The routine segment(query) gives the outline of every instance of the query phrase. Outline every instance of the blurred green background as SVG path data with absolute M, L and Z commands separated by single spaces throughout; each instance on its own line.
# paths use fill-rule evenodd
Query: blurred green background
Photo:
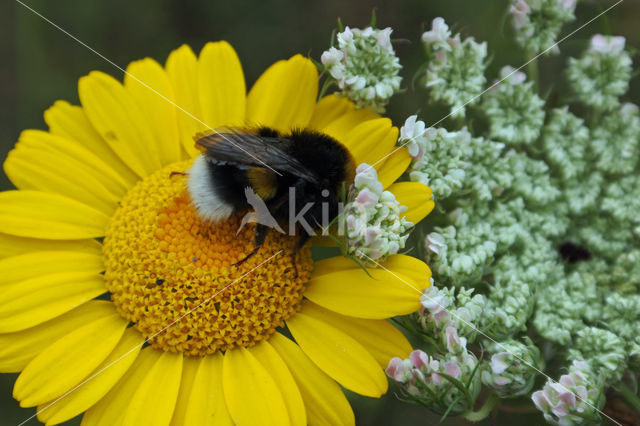
M 331 33 L 339 16 L 345 25 L 363 27 L 368 24 L 372 9 L 376 8 L 379 27 L 392 26 L 396 49 L 404 68 L 402 72 L 407 93 L 392 100 L 387 113 L 399 126 L 408 115 L 418 112 L 427 123 L 439 120 L 443 110 L 426 108 L 427 98 L 424 91 L 411 88 L 411 78 L 423 60 L 419 37 L 435 16 L 443 16 L 457 31 L 488 42 L 491 61 L 488 78 L 493 79 L 501 67 L 508 64 L 519 67 L 526 60 L 509 36 L 510 32 L 504 18 L 509 0 L 370 0 L 346 1 L 334 0 L 312 1 L 270 0 L 261 1 L 161 0 L 88 2 L 77 0 L 21 0 L 26 4 L 124 69 L 130 61 L 149 56 L 163 63 L 171 50 L 184 43 L 188 44 L 197 52 L 207 41 L 225 39 L 234 46 L 242 60 L 248 88 L 263 70 L 276 60 L 298 53 L 308 54 L 317 60 L 329 44 Z M 92 70 L 102 70 L 122 79 L 122 72 L 13 0 L 3 0 L 0 9 L 0 159 L 4 159 L 24 128 L 46 128 L 41 113 L 58 99 L 66 99 L 78 105 L 77 79 Z M 629 45 L 640 49 L 640 0 L 626 0 L 561 45 L 562 52 L 575 56 L 580 53 L 593 32 L 610 32 L 625 36 Z M 391 392 L 380 400 L 352 396 L 359 425 L 437 424 L 439 418 L 420 407 L 403 403 Z M 0 375 L 0 425 L 17 425 L 35 413 L 35 409 L 23 409 L 10 397 L 15 375 Z M 565 35 L 616 2 L 609 0 L 584 0 L 579 3 L 576 21 L 564 27 Z M 540 65 L 542 87 L 550 87 L 562 79 L 563 58 L 546 56 Z M 542 416 L 504 415 L 485 424 L 542 424 Z M 640 85 L 636 77 L 628 97 L 633 103 L 640 104 Z M 5 175 L 0 175 L 0 190 L 12 188 Z M 466 424 L 457 420 L 445 420 L 444 425 Z M 634 62 L 637 70 L 638 59 L 636 55 Z

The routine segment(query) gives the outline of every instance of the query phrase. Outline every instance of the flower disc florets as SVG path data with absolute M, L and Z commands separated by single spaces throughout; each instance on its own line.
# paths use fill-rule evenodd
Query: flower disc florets
M 201 220 L 185 188 L 185 177 L 171 172 L 185 172 L 191 161 L 171 165 L 151 175 L 136 185 L 123 199 L 107 228 L 103 249 L 105 260 L 105 279 L 116 309 L 157 348 L 172 352 L 182 352 L 189 355 L 204 355 L 239 347 L 249 347 L 267 338 L 300 308 L 305 284 L 309 279 L 312 266 L 309 249 L 305 247 L 297 257 L 298 276 L 294 274 L 291 257 L 295 239 L 271 231 L 257 254 L 238 266 L 233 266 L 253 250 L 253 225 L 240 229 L 241 216 L 232 216 L 229 220 L 213 223 Z M 268 260 L 264 267 L 255 267 Z

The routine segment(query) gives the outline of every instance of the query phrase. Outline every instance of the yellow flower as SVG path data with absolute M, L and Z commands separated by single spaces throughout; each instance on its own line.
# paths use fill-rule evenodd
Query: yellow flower
M 242 68 L 234 49 L 224 42 L 206 44 L 198 59 L 186 45 L 171 53 L 164 68 L 149 58 L 130 64 L 123 85 L 104 73 L 93 72 L 79 80 L 80 107 L 58 100 L 44 115 L 50 131 L 26 130 L 3 166 L 17 190 L 0 193 L 0 372 L 21 372 L 13 393 L 24 407 L 37 406 L 39 420 L 55 425 L 84 412 L 83 424 L 176 424 L 354 424 L 354 415 L 339 385 L 365 396 L 378 397 L 388 389 L 383 368 L 393 356 L 408 357 L 411 348 L 406 338 L 385 319 L 419 309 L 419 292 L 429 285 L 430 271 L 422 261 L 403 255 L 390 256 L 383 269 L 370 270 L 370 276 L 342 256 L 313 263 L 308 246 L 300 254 L 298 278 L 290 273 L 291 256 L 273 254 L 291 251 L 291 239 L 271 232 L 262 250 L 239 268 L 231 266 L 253 248 L 252 227 L 247 227 L 236 237 L 238 217 L 212 227 L 199 220 L 185 190 L 185 177 L 170 172 L 186 170 L 196 154 L 192 136 L 210 126 L 264 125 L 285 131 L 295 127 L 313 128 L 333 136 L 348 147 L 358 163 L 373 164 L 393 151 L 398 131 L 388 119 L 330 95 L 316 103 L 318 75 L 311 61 L 299 55 L 272 65 L 246 94 Z M 429 188 L 417 183 L 392 183 L 406 170 L 411 158 L 403 148 L 376 165 L 381 182 L 408 208 L 407 219 L 417 224 L 433 207 Z

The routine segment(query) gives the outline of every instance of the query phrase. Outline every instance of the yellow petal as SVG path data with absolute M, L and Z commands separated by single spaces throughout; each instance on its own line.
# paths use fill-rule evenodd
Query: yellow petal
M 378 179 L 385 189 L 395 182 L 407 169 L 411 162 L 411 157 L 406 148 L 399 148 L 386 158 L 378 170 Z
M 264 366 L 245 347 L 226 351 L 223 363 L 223 385 L 225 401 L 232 419 L 237 425 L 286 425 L 290 424 L 287 408 L 284 401 L 283 396 L 274 379 Z
M 201 51 L 197 67 L 197 76 L 199 103 L 203 120 L 206 126 L 212 129 L 222 126 L 242 126 L 245 120 L 246 92 L 244 76 L 240 61 L 234 49 L 225 41 L 207 43 Z
M 126 164 L 141 177 L 147 176 L 162 167 L 154 140 L 154 136 L 148 127 L 140 124 L 145 122 L 144 115 L 130 94 L 119 82 L 109 75 L 94 70 L 87 76 L 80 78 L 78 85 L 79 95 L 84 110 L 91 123 L 101 136 Z
M 418 182 L 397 182 L 386 189 L 395 195 L 396 200 L 402 205 L 409 207 L 405 214 L 405 218 L 412 223 L 416 224 L 428 215 L 434 209 L 434 202 L 432 199 L 432 192 L 430 188 L 425 185 Z
M 193 137 L 199 132 L 205 130 L 207 126 L 202 121 L 198 94 L 197 77 L 197 70 L 198 62 L 196 56 L 188 45 L 183 45 L 174 51 L 169 56 L 165 66 L 167 74 L 173 88 L 173 100 L 179 107 L 176 112 L 180 131 L 182 146 L 189 157 L 195 157 L 200 153 L 195 147 Z
M 134 362 L 125 374 L 105 396 L 85 412 L 82 419 L 82 425 L 94 425 L 98 426 L 109 425 L 117 426 L 122 424 L 123 414 L 132 398 L 140 383 L 153 367 L 163 352 L 148 347 L 140 351 Z
M 84 163 L 83 169 L 90 169 L 93 173 L 93 177 L 99 180 L 104 187 L 111 192 L 120 196 L 124 195 L 131 186 L 118 172 L 113 169 L 103 160 L 96 155 L 91 151 L 72 140 L 46 132 L 38 130 L 26 130 L 21 133 L 19 140 L 19 147 L 29 148 L 41 152 L 48 152 L 65 158 L 76 163 Z
M 349 132 L 344 143 L 350 151 L 354 158 L 357 165 L 364 163 L 371 165 L 377 170 L 381 168 L 385 159 L 392 151 L 397 141 L 398 133 L 398 129 L 392 126 L 391 120 L 387 118 L 379 118 L 361 123 Z
M 127 322 L 114 311 L 113 315 L 100 319 L 84 325 L 64 336 L 46 348 L 27 365 L 16 381 L 14 386 L 13 395 L 20 403 L 24 407 L 34 406 L 54 399 L 68 391 L 91 373 L 112 351 L 117 344 L 125 330 Z
M 180 384 L 183 355 L 163 352 L 159 359 L 141 382 L 133 395 L 124 415 L 123 424 L 128 425 L 168 425 L 172 417 Z
M 97 250 L 84 252 L 70 251 L 52 251 L 34 252 L 7 258 L 0 260 L 0 290 L 4 284 L 21 281 L 59 272 L 80 272 L 98 274 L 104 270 L 104 266 L 101 252 Z
M 168 425 L 173 414 L 180 383 L 184 355 L 155 350 L 149 347 L 141 351 L 133 364 L 122 378 L 101 400 L 85 412 L 82 421 L 82 425 L 116 425 L 120 424 L 142 426 L 146 425 L 155 426 Z
M 321 131 L 331 136 L 344 144 L 347 139 L 347 137 L 352 130 L 359 125 L 367 121 L 380 118 L 380 116 L 372 111 L 371 110 L 362 108 L 363 109 L 356 109 L 346 113 L 328 124 Z
M 162 66 L 152 59 L 146 58 L 129 64 L 124 80 L 125 87 L 135 101 L 146 120 L 140 122 L 137 126 L 147 126 L 154 137 L 154 144 L 153 148 L 157 150 L 162 166 L 181 160 L 181 148 L 177 120 L 176 107 L 173 103 L 174 94 L 168 77 Z
M 318 86 L 318 75 L 315 65 L 308 59 L 300 55 L 296 55 L 288 60 L 282 60 L 277 62 L 270 67 L 261 75 L 252 88 L 247 98 L 247 122 L 251 125 L 263 125 L 281 131 L 286 132 L 293 128 L 301 128 L 306 127 L 310 120 L 315 108 Z
M 333 95 L 329 95 L 322 98 L 317 104 L 308 127 L 316 130 L 321 131 L 331 123 L 351 111 L 355 110 L 355 104 L 346 98 Z
M 113 314 L 115 307 L 111 302 L 103 301 L 90 301 L 56 318 L 25 330 L 0 335 L 0 372 L 19 372 L 37 355 L 45 348 L 64 335 L 90 322 Z
M 20 190 L 0 192 L 0 232 L 23 237 L 54 239 L 83 239 L 103 236 L 105 226 L 109 219 L 107 215 L 94 208 L 75 200 L 59 195 L 35 191 Z
M 181 426 L 186 425 L 185 418 L 189 411 L 190 400 L 194 387 L 195 379 L 200 363 L 205 358 L 193 357 L 185 357 L 183 361 L 182 375 L 176 404 L 171 422 L 171 425 L 176 426 Z M 198 406 L 195 409 L 199 411 L 202 408 Z M 210 401 L 207 398 L 205 405 Z M 194 393 L 193 397 L 197 397 Z
M 382 368 L 386 368 L 390 360 L 394 357 L 407 358 L 412 350 L 411 344 L 409 342 L 401 332 L 386 320 L 372 320 L 362 319 L 344 316 L 323 308 L 308 301 L 304 309 L 305 314 L 311 315 L 320 320 L 344 332 L 359 342 L 376 360 Z
M 349 390 L 367 396 L 378 397 L 386 392 L 388 384 L 385 374 L 371 354 L 357 341 L 344 332 L 318 319 L 312 310 L 307 313 L 305 304 L 302 310 L 286 321 L 288 326 L 297 343 L 308 357 L 327 374 Z
M 46 240 L 21 237 L 0 233 L 0 259 L 25 253 L 37 251 L 85 251 L 101 250 L 101 246 L 99 242 L 93 239 L 75 240 Z
M 392 271 L 400 272 L 415 281 L 420 289 L 423 290 L 429 287 L 432 274 L 431 270 L 425 262 L 415 257 L 402 254 L 397 254 L 388 257 L 381 266 Z
M 103 175 L 99 175 L 100 169 L 89 167 L 84 163 L 56 153 L 30 148 L 18 142 L 17 147 L 10 152 L 4 164 L 4 170 L 11 181 L 19 189 L 34 190 L 59 194 L 93 207 L 110 216 L 118 206 L 118 202 L 126 192 L 126 188 L 110 188 L 109 182 L 103 183 Z
M 100 275 L 83 272 L 63 272 L 34 278 L 16 283 L 4 285 L 0 294 L 0 333 L 6 333 L 26 329 L 56 317 L 105 292 L 104 278 Z
M 126 183 L 128 188 L 132 187 L 138 180 L 138 176 L 122 160 L 111 148 L 107 143 L 93 127 L 83 110 L 82 107 L 72 105 L 65 101 L 56 101 L 52 107 L 45 111 L 44 115 L 45 121 L 49 127 L 50 134 L 61 136 L 69 140 L 91 152 L 111 167 Z
M 284 401 L 287 406 L 288 413 L 291 425 L 298 425 L 303 426 L 307 424 L 306 414 L 304 404 L 299 390 L 286 364 L 277 352 L 266 340 L 249 349 L 249 350 L 259 361 L 272 376 L 277 379 L 276 382 L 282 394 Z
M 430 274 L 417 280 L 412 271 L 401 268 L 389 268 L 386 263 L 382 265 L 390 270 L 379 268 L 369 268 L 367 273 L 358 267 L 349 266 L 344 269 L 330 266 L 333 261 L 339 265 L 346 265 L 344 258 L 332 258 L 315 267 L 305 295 L 310 300 L 324 307 L 344 315 L 370 319 L 383 319 L 414 312 L 420 308 L 419 300 L 422 290 L 427 287 Z M 429 271 L 425 264 L 424 270 Z
M 114 349 L 100 365 L 69 392 L 56 399 L 43 404 L 38 407 L 38 419 L 48 426 L 64 422 L 84 412 L 98 401 L 111 389 L 133 364 L 142 346 L 144 339 L 138 331 L 132 328 L 127 328 Z
M 343 425 L 347 426 L 355 424 L 354 414 L 346 398 L 337 383 L 315 365 L 294 342 L 276 332 L 269 341 L 277 351 L 287 365 L 298 386 L 305 405 L 309 425 Z
M 222 374 L 223 356 L 220 352 L 200 358 L 185 357 L 182 381 L 178 400 L 171 424 L 175 426 L 196 426 L 208 424 L 219 425 L 233 425 L 224 400 L 222 381 Z

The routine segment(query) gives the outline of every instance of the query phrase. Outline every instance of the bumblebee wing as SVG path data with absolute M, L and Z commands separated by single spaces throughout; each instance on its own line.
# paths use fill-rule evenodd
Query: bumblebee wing
M 224 133 L 213 133 L 206 135 L 197 135 L 196 144 L 204 149 L 204 154 L 216 163 L 234 165 L 240 168 L 266 168 L 278 172 L 289 173 L 313 183 L 319 183 L 319 177 L 310 171 L 294 157 L 286 151 L 292 142 L 288 138 L 264 137 L 250 133 L 238 132 L 226 132 Z

